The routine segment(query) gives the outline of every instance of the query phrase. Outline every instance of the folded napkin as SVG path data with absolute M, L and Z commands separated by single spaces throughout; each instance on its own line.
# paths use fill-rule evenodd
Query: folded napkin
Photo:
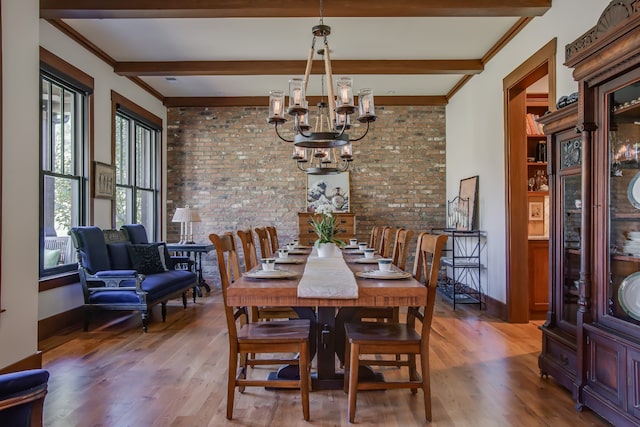
M 297 287 L 297 296 L 300 298 L 322 298 L 345 299 L 353 299 L 358 298 L 358 286 L 354 274 L 348 266 L 341 255 L 336 253 L 336 256 L 324 258 L 318 257 L 315 248 L 308 258 L 304 272 Z

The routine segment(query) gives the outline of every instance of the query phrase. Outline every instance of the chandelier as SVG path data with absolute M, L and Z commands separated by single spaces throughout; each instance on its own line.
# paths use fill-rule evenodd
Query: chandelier
M 327 37 L 331 32 L 331 28 L 323 23 L 321 0 L 320 7 L 320 23 L 312 28 L 313 36 L 303 79 L 293 77 L 289 82 L 289 102 L 286 113 L 293 118 L 293 139 L 284 138 L 278 127 L 288 121 L 285 117 L 285 91 L 275 90 L 270 92 L 268 124 L 274 124 L 275 132 L 281 140 L 294 144 L 292 159 L 296 162 L 298 169 L 312 175 L 322 175 L 335 174 L 348 170 L 350 164 L 353 160 L 352 142 L 359 141 L 367 135 L 370 123 L 376 120 L 373 93 L 371 89 L 361 89 L 358 93 L 358 108 L 355 104 L 352 87 L 352 78 L 340 77 L 336 83 L 337 97 L 334 93 L 330 53 Z M 310 112 L 306 95 L 307 87 L 311 71 L 317 38 L 321 38 L 324 46 L 316 52 L 324 59 L 324 78 L 322 82 L 322 95 L 315 114 L 313 128 L 309 123 Z M 350 138 L 346 131 L 351 128 L 351 116 L 358 111 L 357 121 L 367 125 L 363 134 L 356 138 Z M 325 100 L 325 85 L 328 93 Z

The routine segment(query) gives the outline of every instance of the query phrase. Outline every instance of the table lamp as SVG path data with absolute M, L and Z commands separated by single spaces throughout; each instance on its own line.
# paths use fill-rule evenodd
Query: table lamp
M 176 208 L 175 212 L 172 219 L 172 222 L 180 222 L 180 239 L 178 244 L 185 244 L 187 240 L 187 235 L 186 237 L 187 229 L 187 223 L 189 220 L 189 207 L 183 208 Z
M 193 222 L 202 222 L 198 211 L 195 207 L 191 208 L 186 204 L 187 216 L 188 217 L 187 221 L 189 228 L 189 233 L 186 239 L 186 244 L 195 244 L 193 237 Z M 185 234 L 186 232 L 186 225 L 185 227 Z

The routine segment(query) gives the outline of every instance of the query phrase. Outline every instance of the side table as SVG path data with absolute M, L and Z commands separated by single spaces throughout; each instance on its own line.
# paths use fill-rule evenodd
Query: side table
M 197 289 L 200 297 L 201 295 L 200 287 L 204 287 L 208 294 L 211 290 L 211 289 L 204 279 L 202 269 L 202 254 L 207 253 L 215 249 L 212 243 L 205 243 L 201 244 L 197 243 L 193 244 L 169 243 L 167 245 L 168 251 L 176 253 L 186 253 L 189 257 L 193 253 L 194 266 L 198 279 L 198 285 Z

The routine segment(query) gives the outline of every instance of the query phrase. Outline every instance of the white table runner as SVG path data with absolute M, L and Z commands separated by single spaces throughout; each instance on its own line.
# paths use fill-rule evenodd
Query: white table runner
M 322 298 L 345 299 L 353 299 L 358 298 L 358 286 L 354 274 L 347 265 L 339 249 L 336 252 L 332 257 L 321 258 L 317 256 L 317 251 L 315 247 L 309 256 L 302 276 L 297 288 L 297 296 L 300 298 Z

